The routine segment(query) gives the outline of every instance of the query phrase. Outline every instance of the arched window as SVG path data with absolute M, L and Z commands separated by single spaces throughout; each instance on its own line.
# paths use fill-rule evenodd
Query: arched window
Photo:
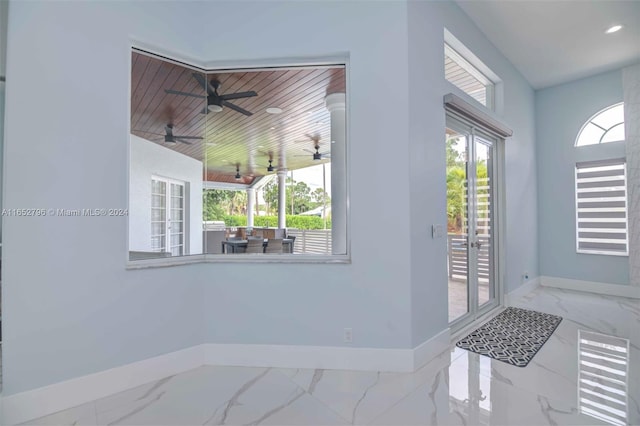
M 594 161 L 576 163 L 575 169 L 576 217 L 576 248 L 578 253 L 584 253 L 628 256 L 628 227 L 626 158 L 608 158 Z M 624 141 L 624 104 L 620 103 L 606 108 L 591 117 L 582 127 L 576 140 L 575 146 L 594 145 L 611 142 Z
M 582 127 L 576 140 L 575 146 L 581 146 L 613 142 L 625 140 L 624 125 L 624 103 L 619 103 L 606 108 L 602 110 L 590 118 Z

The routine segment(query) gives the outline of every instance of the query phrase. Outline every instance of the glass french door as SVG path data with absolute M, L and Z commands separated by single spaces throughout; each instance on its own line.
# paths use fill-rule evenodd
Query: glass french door
M 449 323 L 454 324 L 465 324 L 472 321 L 498 304 L 495 267 L 496 240 L 495 213 L 495 199 L 496 139 L 464 123 L 448 117 L 446 135 L 447 163 L 448 266 L 449 288 Z
M 184 255 L 184 241 L 185 219 L 184 210 L 185 188 L 183 183 L 157 178 L 153 178 L 151 196 L 152 200 L 151 209 L 151 250 L 155 252 L 170 252 L 172 256 L 179 256 Z

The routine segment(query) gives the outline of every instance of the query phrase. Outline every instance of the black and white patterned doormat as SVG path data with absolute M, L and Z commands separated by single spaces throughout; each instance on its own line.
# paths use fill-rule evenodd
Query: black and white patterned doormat
M 456 346 L 483 355 L 520 367 L 525 367 L 549 338 L 562 321 L 562 317 L 534 311 L 510 307 L 485 324 L 457 342 Z

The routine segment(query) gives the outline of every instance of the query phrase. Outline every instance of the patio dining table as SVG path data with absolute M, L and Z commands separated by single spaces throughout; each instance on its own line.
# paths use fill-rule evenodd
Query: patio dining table
M 243 253 L 242 249 L 246 249 L 248 244 L 248 240 L 245 239 L 241 240 L 225 240 L 221 242 L 223 254 L 228 254 Z M 282 239 L 283 249 L 283 253 L 293 253 L 293 239 L 289 238 Z M 266 247 L 268 243 L 268 239 L 264 239 L 263 243 L 263 247 Z

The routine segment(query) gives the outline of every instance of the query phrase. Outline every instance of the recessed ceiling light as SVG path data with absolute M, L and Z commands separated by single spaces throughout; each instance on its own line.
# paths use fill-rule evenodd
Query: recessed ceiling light
M 280 108 L 276 107 L 270 107 L 266 109 L 266 112 L 270 114 L 279 114 L 283 112 L 284 111 Z
M 275 127 L 270 127 L 271 130 L 275 130 Z
M 262 145 L 258 145 L 258 148 L 264 148 L 264 146 Z
M 220 161 L 224 162 L 228 162 L 228 160 L 224 159 Z
M 605 31 L 606 34 L 611 34 L 616 32 L 623 28 L 623 26 L 621 25 L 615 25 L 613 26 L 612 26 Z

